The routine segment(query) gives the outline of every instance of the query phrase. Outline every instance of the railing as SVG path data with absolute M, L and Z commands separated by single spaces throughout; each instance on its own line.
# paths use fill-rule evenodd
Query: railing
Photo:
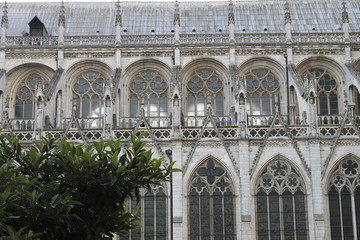
M 224 44 L 229 43 L 229 35 L 227 34 L 181 34 L 180 37 L 180 43 L 183 44 Z
M 103 46 L 114 45 L 115 43 L 115 36 L 111 35 L 107 35 L 109 36 L 65 36 L 64 40 L 64 44 L 68 46 Z
M 248 126 L 269 126 L 272 124 L 274 117 L 274 115 L 248 115 Z M 287 117 L 288 116 L 284 115 L 282 116 L 281 116 L 284 123 L 286 124 L 287 122 Z M 277 124 L 276 122 L 275 124 Z
M 78 121 L 81 129 L 102 129 L 103 127 L 103 117 L 98 117 L 96 118 L 79 118 Z M 62 128 L 65 129 L 68 127 L 71 121 L 71 119 L 69 118 L 64 118 L 62 122 Z M 72 121 L 72 126 L 71 124 L 70 129 L 74 129 L 77 128 L 76 123 Z
M 171 121 L 170 117 L 146 117 L 146 120 L 149 125 L 153 128 L 166 128 L 171 127 Z M 137 126 L 138 122 L 139 119 L 134 117 L 127 117 L 123 118 L 120 118 L 120 123 L 119 127 L 122 128 L 133 128 Z
M 343 117 L 340 115 L 321 115 L 317 117 L 318 119 L 318 124 L 321 125 L 334 125 L 341 124 Z
M 184 119 L 184 126 L 187 127 L 202 127 L 204 124 L 205 118 L 207 117 L 203 116 L 185 116 Z M 231 118 L 228 116 L 225 116 L 221 117 L 214 117 L 214 119 L 216 126 L 230 126 L 232 125 Z
M 235 39 L 236 43 L 245 43 L 250 44 L 255 43 L 285 43 L 286 39 L 286 35 L 283 33 L 264 33 L 258 34 L 252 33 L 254 34 L 244 33 L 239 33 L 235 34 Z
M 28 36 L 24 37 L 7 37 L 6 40 L 7 47 L 30 47 L 28 46 L 35 47 L 39 47 L 43 46 L 50 47 L 56 47 L 58 44 L 58 37 L 54 36 L 45 36 L 33 37 Z
M 127 45 L 170 45 L 174 44 L 174 35 L 122 35 L 121 38 L 122 44 Z
M 343 33 L 293 33 L 292 35 L 292 39 L 294 43 L 339 43 L 344 42 L 344 37 Z
M 356 43 L 360 42 L 360 33 L 350 33 L 350 41 L 353 42 L 358 42 Z
M 34 119 L 9 119 L 9 123 L 10 123 L 12 129 L 15 130 L 34 130 Z

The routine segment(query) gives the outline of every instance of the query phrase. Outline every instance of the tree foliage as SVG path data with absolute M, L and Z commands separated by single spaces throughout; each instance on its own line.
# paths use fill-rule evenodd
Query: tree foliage
M 121 234 L 139 225 L 139 220 L 135 213 L 130 211 L 125 203 L 128 198 L 139 197 L 139 190 L 143 188 L 150 189 L 152 185 L 160 185 L 163 181 L 170 181 L 170 174 L 178 169 L 173 169 L 173 163 L 165 166 L 162 159 L 153 158 L 152 151 L 144 148 L 145 143 L 141 141 L 141 136 L 137 137 L 131 136 L 131 147 L 121 155 L 121 141 L 95 142 L 88 146 L 72 144 L 63 139 L 58 142 L 49 136 L 28 149 L 23 149 L 15 137 L 2 134 L 0 138 L 0 235 L 2 240 L 13 239 L 67 240 L 72 239 L 111 239 L 114 233 Z

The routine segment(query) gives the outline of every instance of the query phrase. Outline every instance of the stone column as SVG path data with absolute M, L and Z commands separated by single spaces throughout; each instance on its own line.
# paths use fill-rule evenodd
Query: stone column
M 42 82 L 38 82 L 37 86 L 36 87 L 35 109 L 34 129 L 34 136 L 35 140 L 40 140 L 42 136 L 44 121 L 44 94 Z

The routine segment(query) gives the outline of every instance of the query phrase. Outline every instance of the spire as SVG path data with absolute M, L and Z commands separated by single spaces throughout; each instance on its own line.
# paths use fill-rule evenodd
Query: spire
M 172 24 L 180 26 L 180 17 L 179 4 L 177 0 L 175 2 L 175 6 L 174 19 L 174 23 Z
M 349 23 L 349 18 L 346 6 L 346 0 L 343 0 L 342 3 L 342 22 L 345 23 Z
M 234 26 L 235 22 L 234 11 L 234 7 L 232 1 L 233 0 L 230 0 L 228 10 L 228 25 L 233 24 Z
M 120 1 L 118 0 L 117 4 L 116 5 L 116 14 L 115 25 L 118 26 L 122 26 L 122 21 L 121 8 Z
M 8 26 L 8 10 L 7 3 L 5 0 L 5 3 L 3 7 L 3 15 L 1 21 L 1 27 L 3 28 L 7 28 Z
M 59 17 L 58 24 L 59 28 L 61 26 L 65 27 L 65 10 L 64 3 L 63 0 L 61 5 Z
M 285 24 L 289 24 L 287 23 L 291 24 L 292 21 L 291 18 L 289 3 L 290 2 L 286 1 L 284 6 L 285 14 Z

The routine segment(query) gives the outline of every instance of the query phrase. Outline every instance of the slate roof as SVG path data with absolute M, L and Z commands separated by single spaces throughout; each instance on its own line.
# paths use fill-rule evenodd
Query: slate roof
M 70 36 L 97 35 L 115 35 L 115 28 L 116 2 L 64 2 L 66 22 L 65 35 Z M 174 2 L 155 2 L 121 1 L 123 27 L 128 31 L 123 34 L 136 35 L 163 34 L 170 34 L 173 28 Z M 342 32 L 338 29 L 342 24 L 341 15 L 342 9 L 341 0 L 290 0 L 290 9 L 292 20 L 292 32 L 296 33 L 317 32 Z M 284 33 L 284 0 L 260 0 L 238 1 L 233 1 L 235 18 L 235 32 L 258 33 Z M 228 2 L 185 2 L 181 1 L 180 4 L 181 34 L 192 34 L 194 28 L 196 33 L 219 33 L 219 28 L 224 33 L 228 32 Z M 8 3 L 8 11 L 9 21 L 8 36 L 19 36 L 30 31 L 28 24 L 36 15 L 44 24 L 49 34 L 56 37 L 58 29 L 58 21 L 61 3 Z M 347 0 L 347 7 L 350 23 L 350 32 L 360 32 L 360 0 Z

